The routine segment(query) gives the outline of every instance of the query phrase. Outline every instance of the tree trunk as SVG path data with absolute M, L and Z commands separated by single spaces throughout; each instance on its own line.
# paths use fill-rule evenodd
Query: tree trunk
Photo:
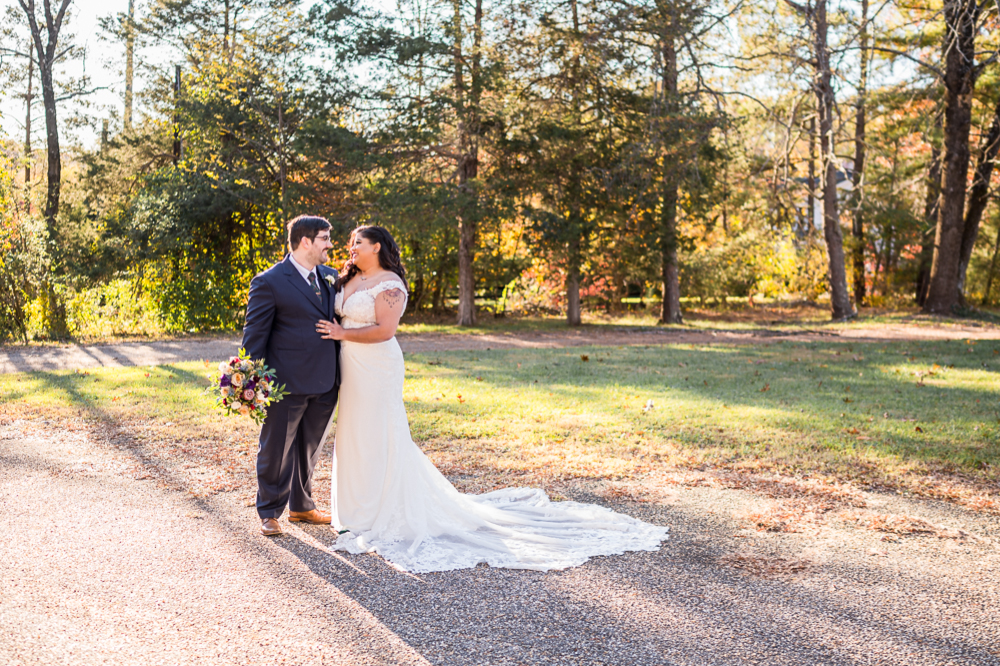
M 818 189 L 817 167 L 816 134 L 816 115 L 815 113 L 810 117 L 809 130 L 809 144 L 808 148 L 809 154 L 807 180 L 808 178 L 807 217 L 808 223 L 804 230 L 805 234 L 811 234 L 816 225 L 816 208 L 817 202 L 816 193 Z
M 661 258 L 661 276 L 663 295 L 661 306 L 660 322 L 667 324 L 678 324 L 682 323 L 679 282 L 679 266 L 677 258 L 677 226 L 676 222 L 677 200 L 677 188 L 675 184 L 668 186 L 663 198 L 662 225 L 660 242 Z
M 174 118 L 172 156 L 174 166 L 179 162 L 181 155 L 180 122 L 180 103 L 181 81 L 181 65 L 175 65 L 175 78 L 173 86 L 174 96 Z
M 481 57 L 483 8 L 481 0 L 476 0 L 473 27 L 473 42 L 472 61 L 470 69 L 471 85 L 469 99 L 465 100 L 465 86 L 463 73 L 461 1 L 454 0 L 453 39 L 454 82 L 458 123 L 460 158 L 458 169 L 458 183 L 462 198 L 463 213 L 459 219 L 459 292 L 458 325 L 469 326 L 476 324 L 474 257 L 476 242 L 478 211 L 477 192 L 473 181 L 478 177 L 478 155 L 479 105 L 481 93 Z
M 945 105 L 941 195 L 928 293 L 923 309 L 925 313 L 951 314 L 958 305 L 958 287 L 967 181 L 970 160 L 969 139 L 971 123 L 972 97 L 975 81 L 975 35 L 979 8 L 976 0 L 945 0 L 944 7 L 946 48 L 944 85 L 945 89 Z
M 133 95 L 133 74 L 134 38 L 135 34 L 134 25 L 134 0 L 129 0 L 126 33 L 126 57 L 123 125 L 126 132 L 130 131 L 132 127 Z
M 924 216 L 925 222 L 928 226 L 922 236 L 921 248 L 916 286 L 916 302 L 921 308 L 925 303 L 930 281 L 930 271 L 934 248 L 933 240 L 940 201 L 941 173 L 941 150 L 935 145 L 932 146 L 931 159 L 926 182 L 926 190 Z
M 409 262 L 411 268 L 415 267 L 415 271 L 411 272 L 412 285 L 407 303 L 407 312 L 415 312 L 419 310 L 426 295 L 424 272 L 424 261 L 422 256 L 422 247 L 420 241 L 415 239 L 410 240 Z
M 565 285 L 567 305 L 566 313 L 568 326 L 581 326 L 582 320 L 580 297 L 580 271 L 583 240 L 583 232 L 581 202 L 582 198 L 581 175 L 581 166 L 577 158 L 573 155 L 567 168 L 568 173 L 567 196 L 569 221 L 568 238 L 567 273 Z M 581 73 L 579 49 L 583 42 L 579 14 L 578 0 L 570 0 L 569 4 L 571 12 L 572 32 L 577 48 L 571 62 L 570 78 L 571 88 L 571 107 L 575 126 L 580 127 L 582 115 L 580 100 Z
M 43 44 L 42 29 L 37 20 L 35 9 L 35 0 L 17 0 L 28 21 L 38 61 L 40 82 L 42 86 L 42 96 L 45 113 L 47 148 L 47 181 L 46 204 L 44 214 L 49 242 L 54 245 L 56 233 L 56 218 L 59 212 L 61 187 L 61 156 L 58 130 L 56 96 L 53 83 L 53 69 L 57 55 L 59 34 L 65 14 L 72 0 L 61 0 L 58 11 L 54 17 L 51 11 L 50 0 L 45 0 L 45 24 L 46 38 Z
M 830 67 L 827 35 L 828 31 L 826 8 L 827 0 L 818 0 L 814 11 L 816 76 L 814 85 L 819 116 L 820 154 L 823 167 L 823 194 L 824 234 L 828 251 L 832 317 L 836 320 L 848 318 L 854 315 L 847 286 L 843 240 L 840 224 L 836 185 L 837 169 L 833 130 L 834 94 L 831 83 L 832 76 Z
M 957 294 L 958 302 L 964 306 L 965 302 L 964 290 L 967 270 L 977 238 L 983 213 L 989 201 L 989 191 L 994 165 L 1000 145 L 1000 99 L 998 99 L 989 130 L 981 142 L 973 182 L 968 194 L 968 204 L 964 218 L 960 260 L 958 270 Z
M 445 228 L 441 254 L 435 277 L 435 281 L 432 299 L 432 312 L 439 313 L 443 310 L 445 294 L 445 287 L 447 283 L 448 274 L 448 256 L 451 239 L 451 227 Z
M 852 177 L 854 210 L 852 231 L 853 235 L 852 259 L 854 274 L 854 293 L 855 303 L 859 308 L 863 305 L 866 297 L 864 215 L 864 197 L 863 193 L 866 152 L 866 101 L 868 58 L 867 54 L 868 26 L 868 0 L 862 0 L 862 26 L 860 34 L 860 72 L 856 115 L 854 173 Z
M 581 260 L 580 241 L 577 236 L 570 242 L 568 268 L 565 286 L 567 298 L 567 323 L 571 326 L 578 326 L 582 324 L 580 294 L 580 266 Z
M 660 239 L 662 295 L 660 322 L 666 324 L 682 324 L 677 251 L 677 213 L 678 187 L 674 168 L 670 164 L 664 166 Z M 678 86 L 677 55 L 671 25 L 663 36 L 663 74 L 662 78 L 663 106 L 664 112 L 668 116 L 676 110 Z
M 283 220 L 285 216 L 286 202 L 286 193 L 287 169 L 285 156 L 286 146 L 283 105 L 283 90 L 278 93 L 277 106 L 278 151 L 279 169 L 278 168 L 279 189 L 280 205 Z
M 884 251 L 882 293 L 883 298 L 889 294 L 891 272 L 893 263 L 894 241 L 894 228 L 891 224 L 887 226 L 884 241 Z
M 989 297 L 997 267 L 998 259 L 1000 255 L 1000 227 L 998 227 L 998 231 L 994 246 L 986 285 L 981 303 L 982 307 L 989 304 Z
M 29 186 L 31 179 L 31 167 L 32 157 L 31 134 L 32 111 L 31 107 L 33 100 L 34 57 L 30 54 L 32 49 L 28 48 L 29 60 L 27 91 L 25 96 L 26 104 L 25 129 L 25 143 L 24 147 L 25 161 L 25 175 L 24 179 L 25 183 L 26 205 L 27 212 L 30 216 L 31 208 Z
M 44 213 L 48 231 L 49 240 L 54 242 L 55 236 L 56 219 L 59 213 L 61 189 L 61 155 L 58 130 L 56 102 L 51 69 L 40 67 L 47 140 L 47 188 L 46 207 Z
M 476 324 L 476 317 L 474 301 L 475 293 L 475 286 L 473 265 L 473 259 L 475 244 L 475 221 L 463 218 L 459 219 L 459 291 L 458 326 L 471 326 Z

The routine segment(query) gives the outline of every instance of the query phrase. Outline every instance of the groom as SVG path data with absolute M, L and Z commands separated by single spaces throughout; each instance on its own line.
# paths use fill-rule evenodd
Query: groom
M 260 435 L 257 462 L 258 493 L 255 501 L 263 535 L 272 536 L 282 534 L 278 519 L 288 505 L 289 521 L 313 524 L 330 524 L 330 515 L 317 510 L 311 495 L 312 476 L 337 402 L 339 382 L 338 364 L 339 342 L 323 339 L 316 331 L 316 322 L 322 319 L 333 321 L 336 271 L 324 265 L 328 260 L 331 225 L 322 217 L 300 216 L 287 223 L 290 253 L 280 262 L 254 277 L 251 283 L 242 344 L 251 359 L 262 359 L 276 372 L 277 382 L 286 385 L 287 396 L 268 407 Z

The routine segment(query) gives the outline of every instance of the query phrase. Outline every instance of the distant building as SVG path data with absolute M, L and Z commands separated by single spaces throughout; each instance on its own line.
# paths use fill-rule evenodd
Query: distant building
M 853 162 L 849 159 L 841 163 L 842 168 L 836 171 L 838 199 L 842 204 L 853 190 Z M 812 224 L 815 229 L 822 231 L 824 227 L 822 192 L 822 171 L 817 176 L 816 196 L 812 197 Z M 803 200 L 796 203 L 796 215 L 799 228 L 804 229 L 809 216 L 809 200 Z M 795 181 L 808 186 L 808 178 L 795 178 Z

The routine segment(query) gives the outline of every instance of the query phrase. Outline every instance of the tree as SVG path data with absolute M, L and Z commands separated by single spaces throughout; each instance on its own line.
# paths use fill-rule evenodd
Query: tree
M 978 151 L 972 185 L 968 194 L 968 203 L 964 217 L 958 271 L 957 291 L 960 304 L 965 305 L 965 285 L 967 271 L 977 239 L 982 217 L 990 198 L 990 185 L 995 163 L 1000 147 L 1000 97 L 998 97 L 988 130 L 983 135 Z
M 951 314 L 959 303 L 959 271 L 961 256 L 967 181 L 970 158 L 969 138 L 971 126 L 973 93 L 978 72 L 975 47 L 976 37 L 979 28 L 980 6 L 977 0 L 944 0 L 945 46 L 943 81 L 945 95 L 941 171 L 941 190 L 932 261 L 927 295 L 923 308 L 926 313 Z
M 35 91 L 36 67 L 37 58 L 35 54 L 31 37 L 25 38 L 24 34 L 27 23 L 19 7 L 7 6 L 3 24 L 0 29 L 0 81 L 7 90 L 22 90 L 23 94 L 15 96 L 24 98 L 25 114 L 22 127 L 24 131 L 23 155 L 24 187 L 23 205 L 27 213 L 31 213 L 32 203 L 31 190 L 33 155 L 33 122 L 38 96 Z
M 195 0 L 189 2 L 157 4 L 135 27 L 141 38 L 170 46 L 185 65 L 180 93 L 167 92 L 172 66 L 156 72 L 158 97 L 150 97 L 152 121 L 125 136 L 105 155 L 93 160 L 96 169 L 114 173 L 114 157 L 128 157 L 127 146 L 144 141 L 149 145 L 134 188 L 119 202 L 104 206 L 104 245 L 112 256 L 108 263 L 141 269 L 135 280 L 154 291 L 170 328 L 227 328 L 242 317 L 244 283 L 284 253 L 285 220 L 295 211 L 309 210 L 335 219 L 350 217 L 358 204 L 356 174 L 365 167 L 366 140 L 345 127 L 344 116 L 353 92 L 341 72 L 315 64 L 339 56 L 314 30 L 315 25 L 294 2 Z M 184 148 L 178 160 L 167 148 L 176 134 Z
M 637 207 L 656 219 L 648 228 L 659 257 L 658 276 L 663 296 L 659 318 L 661 323 L 681 323 L 678 219 L 682 193 L 689 209 L 693 208 L 718 156 L 711 142 L 712 131 L 726 122 L 718 108 L 719 98 L 706 84 L 701 58 L 710 48 L 706 43 L 720 27 L 725 19 L 710 12 L 708 3 L 698 1 L 672 2 L 654 0 L 650 2 L 619 3 L 622 9 L 616 30 L 622 33 L 625 49 L 631 56 L 629 69 L 636 72 L 635 79 L 624 81 L 618 87 L 635 89 L 630 98 L 639 117 L 639 123 L 628 130 L 627 150 L 638 159 L 627 165 L 633 172 L 628 178 L 641 184 Z M 689 83 L 681 82 L 681 69 L 688 72 Z
M 459 215 L 459 239 L 458 262 L 459 300 L 457 323 L 461 326 L 475 325 L 475 286 L 474 259 L 478 215 L 476 181 L 479 171 L 479 144 L 482 92 L 483 0 L 474 0 L 473 35 L 471 61 L 469 66 L 470 86 L 467 94 L 464 73 L 466 66 L 463 50 L 463 16 L 461 0 L 453 0 L 453 36 L 454 98 L 458 136 L 458 148 L 457 183 L 466 203 Z
M 57 94 L 54 79 L 54 69 L 57 62 L 72 51 L 72 47 L 68 48 L 60 44 L 60 34 L 66 14 L 72 0 L 58 0 L 58 5 L 53 13 L 52 0 L 43 0 L 44 15 L 39 18 L 35 0 L 17 0 L 29 25 L 33 47 L 36 53 L 45 114 L 47 161 L 47 188 L 44 214 L 49 242 L 54 244 L 56 236 L 56 219 L 59 214 L 62 168 L 57 111 Z
M 853 240 L 852 260 L 854 272 L 854 303 L 859 307 L 864 303 L 866 294 L 865 272 L 864 199 L 864 179 L 866 155 L 866 116 L 869 56 L 868 42 L 869 30 L 869 0 L 861 0 L 861 8 L 859 39 L 859 59 L 860 71 L 857 92 L 855 119 L 855 154 L 852 178 L 854 205 L 852 230 Z
M 517 96 L 525 100 L 522 122 L 511 145 L 522 153 L 521 161 L 533 199 L 527 207 L 541 246 L 562 272 L 567 323 L 572 326 L 581 324 L 581 285 L 595 232 L 610 202 L 606 179 L 614 167 L 616 82 L 614 45 L 607 40 L 605 16 L 594 3 L 585 5 L 577 0 L 548 4 L 537 7 L 538 16 L 529 15 L 528 22 L 534 29 L 526 34 L 520 44 L 519 74 L 524 83 Z
M 829 260 L 829 272 L 832 318 L 838 320 L 854 316 L 846 280 L 845 256 L 837 195 L 837 162 L 834 131 L 835 97 L 829 47 L 829 24 L 827 14 L 827 0 L 818 0 L 802 5 L 792 0 L 784 1 L 808 22 L 813 39 L 811 59 L 814 72 L 812 88 L 816 99 L 820 156 L 823 174 L 822 179 L 824 232 Z
M 132 131 L 133 100 L 134 57 L 135 41 L 135 13 L 134 0 L 129 0 L 126 22 L 126 58 L 123 124 L 125 131 Z
M 831 302 L 831 314 L 834 319 L 844 319 L 854 315 L 846 278 L 845 253 L 840 221 L 840 209 L 837 193 L 837 184 L 839 161 L 837 152 L 836 103 L 831 41 L 831 27 L 827 13 L 829 0 L 810 0 L 805 3 L 787 0 L 768 17 L 763 34 L 752 35 L 761 42 L 750 47 L 749 61 L 759 67 L 767 63 L 779 68 L 780 73 L 808 87 L 813 104 L 791 103 L 788 111 L 765 100 L 761 101 L 773 116 L 780 112 L 789 113 L 791 122 L 783 122 L 788 139 L 783 143 L 790 146 L 797 138 L 801 108 L 812 106 L 815 119 L 808 117 L 810 127 L 816 127 L 806 133 L 811 144 L 814 139 L 818 144 L 819 180 L 822 202 L 824 239 L 827 251 L 828 283 Z M 785 148 L 775 166 L 787 165 L 792 148 Z M 779 181 L 787 182 L 787 175 L 774 179 L 774 187 L 779 188 Z M 785 7 L 790 8 L 791 16 L 779 10 Z M 808 218 L 812 218 L 812 210 L 805 212 Z M 844 43 L 835 44 L 837 49 L 843 48 Z M 755 4 L 754 9 L 760 11 L 760 6 Z

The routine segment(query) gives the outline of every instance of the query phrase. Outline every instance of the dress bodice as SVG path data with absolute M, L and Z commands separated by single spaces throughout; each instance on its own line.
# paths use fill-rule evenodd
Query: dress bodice
M 343 288 L 335 295 L 335 311 L 341 318 L 341 325 L 346 329 L 362 328 L 376 324 L 375 305 L 375 299 L 381 293 L 388 290 L 397 289 L 403 292 L 405 300 L 407 292 L 405 285 L 399 280 L 389 279 L 367 288 L 361 288 L 352 293 L 345 301 Z

